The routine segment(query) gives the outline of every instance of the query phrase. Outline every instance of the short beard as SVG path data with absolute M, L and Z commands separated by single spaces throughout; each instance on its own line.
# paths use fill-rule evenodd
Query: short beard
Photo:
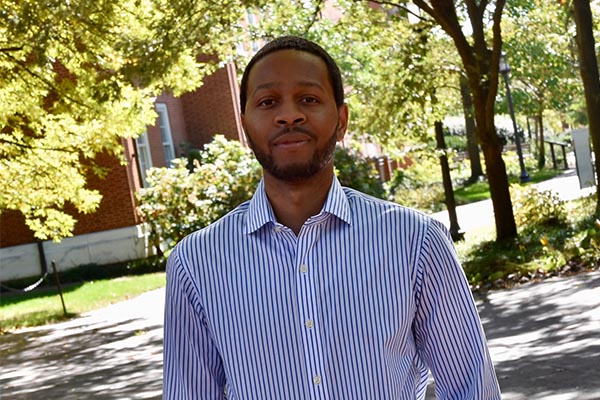
M 320 171 L 332 160 L 337 142 L 337 134 L 339 127 L 339 122 L 338 122 L 324 149 L 315 151 L 312 158 L 304 163 L 299 163 L 282 166 L 276 164 L 271 154 L 261 152 L 253 142 L 249 134 L 246 135 L 249 143 L 254 153 L 256 158 L 264 170 L 279 180 L 291 182 L 298 182 L 312 177 Z M 291 128 L 292 132 L 295 129 Z

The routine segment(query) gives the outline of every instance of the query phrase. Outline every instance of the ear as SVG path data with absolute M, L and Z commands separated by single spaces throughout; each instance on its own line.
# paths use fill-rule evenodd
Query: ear
M 347 104 L 345 103 L 339 107 L 338 112 L 338 124 L 339 124 L 337 132 L 337 140 L 342 141 L 344 137 L 347 130 L 348 124 L 349 113 Z

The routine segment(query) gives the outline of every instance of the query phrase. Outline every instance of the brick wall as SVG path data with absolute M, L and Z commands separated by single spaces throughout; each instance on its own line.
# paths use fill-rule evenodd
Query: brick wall
M 132 190 L 130 187 L 130 180 L 126 166 L 120 164 L 117 158 L 104 154 L 100 154 L 96 159 L 98 164 L 109 169 L 107 176 L 103 179 L 96 176 L 88 176 L 89 188 L 98 190 L 103 196 L 99 207 L 95 213 L 89 214 L 80 214 L 76 210 L 72 210 L 72 214 L 78 221 L 75 227 L 74 235 L 120 228 L 135 225 L 139 222 L 135 212 L 135 205 Z
M 211 141 L 214 134 L 219 133 L 231 139 L 240 140 L 241 130 L 237 92 L 237 84 L 234 67 L 229 65 L 217 71 L 212 75 L 205 78 L 203 85 L 198 91 L 184 94 L 181 98 L 188 139 L 193 147 L 198 148 Z
M 89 188 L 99 190 L 103 195 L 99 208 L 94 214 L 79 214 L 72 205 L 65 208 L 68 213 L 77 219 L 74 232 L 75 235 L 118 228 L 135 225 L 138 221 L 135 212 L 132 194 L 130 188 L 130 180 L 126 167 L 120 164 L 117 158 L 103 154 L 97 157 L 98 164 L 110 170 L 104 180 L 94 175 L 89 177 Z M 7 211 L 0 216 L 0 247 L 7 247 L 30 243 L 35 241 L 32 231 L 26 226 L 24 218 L 19 212 Z

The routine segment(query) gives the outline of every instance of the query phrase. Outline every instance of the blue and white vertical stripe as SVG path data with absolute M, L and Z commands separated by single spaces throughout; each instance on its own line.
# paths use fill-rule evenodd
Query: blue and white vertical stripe
M 165 316 L 164 399 L 220 399 L 227 391 L 229 399 L 424 399 L 428 369 L 433 372 L 438 399 L 500 399 L 498 385 L 473 300 L 447 231 L 441 224 L 415 211 L 343 188 L 335 178 L 322 212 L 307 221 L 298 236 L 276 221 L 261 183 L 254 197 L 214 224 L 189 236 L 178 245 L 169 258 Z

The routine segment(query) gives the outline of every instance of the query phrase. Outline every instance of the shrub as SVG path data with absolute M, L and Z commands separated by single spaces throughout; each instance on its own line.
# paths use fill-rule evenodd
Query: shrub
M 413 163 L 408 168 L 395 170 L 392 179 L 384 185 L 388 191 L 390 200 L 403 205 L 425 211 L 440 211 L 444 209 L 444 192 L 443 185 L 441 181 L 441 172 L 439 160 L 436 154 L 429 152 L 420 152 L 412 154 Z
M 516 224 L 523 229 L 531 228 L 542 225 L 557 225 L 564 224 L 566 220 L 566 211 L 564 202 L 556 194 L 549 190 L 541 191 L 532 186 L 523 186 L 516 184 L 510 185 L 511 196 Z
M 371 195 L 380 198 L 385 198 L 385 191 L 380 179 L 378 173 L 373 164 L 356 152 L 346 148 L 337 147 L 334 154 L 336 174 L 341 184 Z
M 595 206 L 595 195 L 594 194 L 572 201 L 572 205 L 569 209 L 569 217 L 575 219 L 574 227 L 576 233 L 570 236 L 565 245 L 565 249 L 568 255 L 575 263 L 585 265 L 590 268 L 596 268 L 600 267 L 600 220 L 595 217 L 593 213 Z
M 216 135 L 211 143 L 207 144 L 199 155 L 201 162 L 195 161 L 193 172 L 188 171 L 186 159 L 178 159 L 173 161 L 173 168 L 154 168 L 149 170 L 147 176 L 148 187 L 141 190 L 136 194 L 139 202 L 138 212 L 150 229 L 150 244 L 156 246 L 165 245 L 170 248 L 189 233 L 206 226 L 224 215 L 242 202 L 250 198 L 260 178 L 260 169 L 251 152 L 236 141 L 229 141 L 221 135 Z

